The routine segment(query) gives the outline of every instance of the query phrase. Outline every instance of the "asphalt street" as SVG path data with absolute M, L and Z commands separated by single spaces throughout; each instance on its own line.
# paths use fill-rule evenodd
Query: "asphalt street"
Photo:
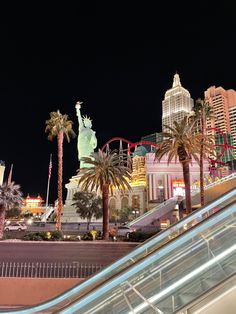
M 105 242 L 99 241 L 89 242 L 83 241 L 74 243 L 68 242 L 20 242 L 2 241 L 0 244 L 0 262 L 39 262 L 82 263 L 87 263 L 92 264 L 96 263 L 104 265 L 108 265 L 129 252 L 137 245 L 137 243 L 115 242 Z

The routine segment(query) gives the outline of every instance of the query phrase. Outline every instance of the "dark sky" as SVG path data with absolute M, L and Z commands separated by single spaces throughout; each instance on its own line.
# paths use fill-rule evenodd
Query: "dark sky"
M 1 7 L 0 31 L 1 55 L 0 61 L 1 147 L 0 159 L 6 162 L 6 179 L 11 163 L 14 163 L 13 180 L 21 185 L 24 195 L 35 195 L 39 193 L 46 199 L 49 156 L 53 152 L 53 162 L 50 201 L 54 201 L 56 197 L 57 181 L 57 152 L 56 141 L 49 142 L 45 133 L 45 120 L 49 118 L 49 113 L 58 109 L 63 113 L 67 113 L 74 124 L 74 129 L 77 133 L 78 124 L 74 106 L 77 100 L 83 101 L 82 113 L 91 117 L 97 135 L 99 147 L 114 136 L 124 137 L 132 141 L 138 141 L 140 137 L 161 130 L 161 102 L 167 89 L 171 87 L 174 73 L 178 71 L 183 86 L 188 89 L 194 99 L 202 97 L 204 90 L 213 85 L 236 89 L 235 75 L 236 71 L 235 55 L 236 23 L 234 1 L 205 1 L 185 2 L 177 1 L 174 5 L 168 2 L 153 1 L 156 6 L 148 4 L 149 1 L 97 1 L 77 1 L 75 6 L 69 5 L 42 6 L 33 1 L 23 7 L 22 1 L 17 7 L 12 3 Z M 78 170 L 77 152 L 77 139 L 73 139 L 70 144 L 64 143 L 64 184 Z

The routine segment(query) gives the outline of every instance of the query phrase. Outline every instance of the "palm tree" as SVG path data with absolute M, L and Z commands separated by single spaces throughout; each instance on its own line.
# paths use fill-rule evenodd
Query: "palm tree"
M 190 170 L 189 166 L 193 157 L 199 164 L 200 143 L 201 141 L 201 134 L 195 134 L 194 129 L 196 121 L 188 123 L 188 118 L 186 117 L 179 123 L 174 120 L 174 126 L 172 127 L 165 125 L 166 128 L 170 130 L 170 132 L 163 132 L 162 135 L 164 140 L 160 145 L 155 154 L 156 161 L 157 159 L 159 162 L 166 153 L 168 158 L 168 164 L 174 159 L 176 163 L 178 159 L 181 164 L 183 169 L 183 175 L 185 187 L 186 211 L 187 214 L 191 213 L 192 209 L 191 207 L 190 174 Z
M 73 122 L 70 120 L 68 120 L 68 115 L 62 115 L 58 109 L 57 112 L 51 112 L 50 115 L 50 119 L 46 121 L 46 127 L 45 132 L 49 132 L 48 139 L 52 141 L 54 137 L 57 137 L 58 153 L 58 206 L 56 222 L 56 228 L 57 230 L 61 230 L 61 216 L 63 205 L 62 189 L 63 175 L 63 143 L 64 137 L 66 138 L 69 143 L 70 141 L 70 136 L 74 137 L 75 135 L 74 130 L 73 132 L 72 126 Z
M 22 197 L 22 193 L 20 190 L 20 186 L 15 184 L 14 182 L 10 182 L 8 183 L 4 183 L 4 184 L 0 186 L 0 239 L 4 238 L 3 237 L 4 227 L 5 217 L 5 213 L 13 208 L 19 207 L 21 206 L 23 201 Z
M 203 136 L 201 141 L 200 154 L 200 160 L 199 164 L 200 170 L 200 198 L 201 206 L 204 206 L 205 202 L 204 183 L 203 165 L 204 157 L 204 144 L 203 140 L 206 135 L 206 123 L 207 119 L 213 119 L 214 117 L 212 110 L 212 108 L 208 103 L 203 100 L 199 98 L 200 99 L 197 99 L 194 107 L 195 119 L 200 122 L 200 132 L 201 132 Z
M 98 190 L 102 193 L 103 209 L 103 239 L 108 241 L 109 235 L 109 207 L 108 209 L 109 191 L 113 194 L 113 189 L 116 188 L 122 191 L 126 189 L 131 190 L 131 187 L 128 180 L 131 180 L 130 167 L 125 166 L 119 155 L 115 151 L 109 152 L 103 152 L 100 150 L 96 153 L 92 153 L 90 157 L 84 157 L 83 160 L 86 164 L 91 164 L 92 168 L 85 168 L 80 170 L 82 175 L 78 183 L 81 184 L 81 188 L 85 190 L 98 191 Z
M 84 191 L 80 191 L 75 193 L 72 200 L 76 202 L 75 203 L 71 204 L 77 208 L 77 212 L 82 219 L 87 219 L 87 230 L 89 230 L 89 226 L 93 216 L 97 219 L 101 218 L 102 216 L 102 200 L 100 196 L 97 196 L 95 192 Z

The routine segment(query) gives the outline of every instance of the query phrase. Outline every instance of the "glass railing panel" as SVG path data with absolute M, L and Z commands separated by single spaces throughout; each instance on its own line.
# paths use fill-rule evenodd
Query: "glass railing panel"
M 155 303 L 156 307 L 158 303 L 158 305 L 162 310 L 168 308 L 172 310 L 172 312 L 169 309 L 170 313 L 171 313 L 185 306 L 211 289 L 227 278 L 229 275 L 227 271 L 228 265 L 233 264 L 235 265 L 236 259 L 236 254 L 234 249 L 234 255 L 215 264 L 205 268 L 203 272 L 198 275 L 194 280 L 189 282 L 185 285 L 175 290 L 172 294 L 161 300 Z
M 163 288 L 169 287 L 180 281 L 191 274 L 193 270 L 198 269 L 199 265 L 203 265 L 216 256 L 223 253 L 225 249 L 229 247 L 233 243 L 235 243 L 236 237 L 235 230 L 228 225 L 232 223 L 231 217 L 220 226 L 218 226 L 217 232 L 206 230 L 207 232 L 202 233 L 206 246 L 202 243 L 200 243 L 200 247 L 197 242 L 191 249 L 191 255 L 185 257 L 178 261 L 176 267 L 172 264 L 168 267 L 164 267 L 161 271 L 165 273 L 162 276 Z M 199 277 L 196 278 L 196 282 L 200 278 L 204 283 L 205 279 L 206 274 L 208 278 L 207 285 L 215 284 L 215 280 L 219 281 L 224 279 L 227 274 L 224 270 L 222 265 L 219 263 L 209 269 L 205 267 L 204 271 L 207 273 L 199 273 Z M 203 293 L 204 289 L 199 285 L 194 288 L 191 296 L 191 290 L 188 286 L 184 286 L 185 291 L 176 290 L 176 293 L 168 295 L 169 302 L 168 303 L 169 309 L 174 301 L 180 296 L 182 291 L 183 298 L 182 303 L 185 300 L 190 301 L 192 297 L 196 297 L 197 288 L 200 288 L 199 292 Z M 148 287 L 149 286 L 149 291 L 153 291 L 151 283 L 148 283 L 145 288 L 145 295 L 147 298 L 151 298 L 151 295 L 147 295 Z M 162 302 L 167 303 L 166 297 Z M 161 304 L 161 300 L 159 300 L 159 305 Z M 141 284 L 142 291 L 144 288 Z
M 225 307 L 229 304 L 229 295 L 231 295 L 231 297 L 235 296 L 236 286 L 236 273 L 232 275 L 229 278 L 218 285 L 199 298 L 196 299 L 192 302 L 183 307 L 179 310 L 179 313 L 187 313 L 192 314 L 197 312 L 202 312 L 202 309 L 205 314 L 209 308 L 212 314 L 213 312 L 212 305 L 215 309 L 215 313 L 217 311 L 218 307 L 218 305 Z
M 229 266 L 226 273 L 224 263 L 228 265 L 231 257 L 236 261 L 236 244 L 232 249 L 232 243 L 236 243 L 236 214 L 235 216 L 236 208 L 234 204 L 223 211 L 215 215 L 198 225 L 194 228 L 168 244 L 164 247 L 128 269 L 113 280 L 109 281 L 98 289 L 75 304 L 70 309 L 72 313 L 87 313 L 107 313 L 108 308 L 110 313 L 145 313 L 150 310 L 155 306 L 157 311 L 168 313 L 172 313 L 170 309 L 176 309 L 180 304 L 177 297 L 181 291 L 187 291 L 183 294 L 181 306 L 185 303 L 192 299 L 189 286 L 194 285 L 193 294 L 192 298 L 205 291 L 199 282 L 208 278 L 207 284 L 210 286 L 216 283 L 212 279 L 219 281 L 225 278 L 230 271 Z M 122 307 L 128 305 L 131 310 L 127 312 L 123 312 Z
M 129 223 L 127 225 L 131 226 L 135 224 L 138 224 L 139 220 L 141 222 L 143 220 L 147 217 L 148 217 L 157 211 L 169 206 L 172 205 L 174 206 L 176 204 L 177 198 L 175 197 L 173 197 L 169 199 L 162 203 L 158 204 L 154 207 L 146 212 Z

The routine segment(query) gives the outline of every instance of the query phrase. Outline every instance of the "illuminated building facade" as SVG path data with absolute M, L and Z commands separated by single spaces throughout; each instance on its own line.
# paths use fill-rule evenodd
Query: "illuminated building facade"
M 189 92 L 184 88 L 183 88 L 181 84 L 179 75 L 176 73 L 173 80 L 172 88 L 166 91 L 164 99 L 162 102 L 162 131 L 164 132 L 169 130 L 163 125 L 167 125 L 171 127 L 172 127 L 174 121 L 179 122 L 187 115 L 191 113 L 193 106 L 193 100 L 191 97 Z
M 155 153 L 146 153 L 145 156 L 134 156 L 133 161 L 132 183 L 131 181 L 132 191 L 129 193 L 121 193 L 116 190 L 114 195 L 110 196 L 109 203 L 110 210 L 128 207 L 136 208 L 139 212 L 141 214 L 156 204 L 161 202 L 174 196 L 185 196 L 185 188 L 183 178 L 183 172 L 181 164 L 173 161 L 168 164 L 166 155 L 160 162 L 155 161 Z M 196 161 L 193 160 L 190 165 L 190 178 L 192 191 L 199 189 L 199 166 Z M 204 163 L 204 175 L 206 183 L 209 178 L 209 164 L 207 160 Z
M 131 180 L 130 184 L 132 188 L 132 191 L 126 191 L 122 193 L 118 190 L 115 190 L 114 195 L 110 195 L 109 202 L 109 207 L 110 213 L 117 209 L 123 209 L 129 207 L 133 209 L 137 214 L 141 214 L 146 211 L 148 207 L 147 200 L 148 202 L 147 195 L 146 158 L 147 151 L 144 146 L 140 146 L 135 149 L 132 160 L 132 167 Z
M 5 170 L 5 165 L 4 161 L 0 160 L 0 185 L 4 184 L 3 183 L 4 174 Z
M 22 212 L 29 212 L 33 214 L 39 215 L 44 213 L 45 209 L 42 204 L 43 204 L 43 200 L 39 194 L 38 197 L 31 197 L 28 195 L 24 200 L 24 204 L 22 208 Z
M 205 101 L 209 103 L 212 108 L 213 114 L 215 118 L 207 121 L 207 128 L 216 128 L 226 133 L 231 134 L 232 138 L 232 142 L 235 147 L 236 145 L 236 91 L 232 89 L 228 90 L 223 89 L 225 88 L 212 86 L 204 92 Z
M 166 155 L 164 156 L 160 162 L 155 161 L 155 155 L 152 153 L 148 153 L 146 156 L 146 171 L 148 190 L 148 197 L 149 201 L 157 201 L 161 202 L 174 196 L 184 196 L 184 189 L 183 172 L 181 164 L 173 161 L 168 164 Z M 199 187 L 199 166 L 196 161 L 192 160 L 190 167 L 190 180 L 193 191 Z M 208 161 L 204 161 L 204 174 L 205 178 L 209 178 L 209 166 Z

